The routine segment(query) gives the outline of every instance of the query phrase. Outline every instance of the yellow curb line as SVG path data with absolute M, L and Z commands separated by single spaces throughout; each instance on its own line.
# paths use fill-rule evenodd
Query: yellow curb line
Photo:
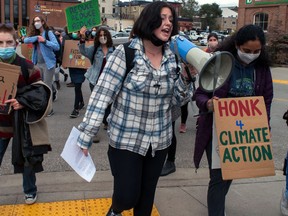
M 275 80 L 273 79 L 274 84 L 275 83 L 284 84 L 288 84 L 288 80 Z

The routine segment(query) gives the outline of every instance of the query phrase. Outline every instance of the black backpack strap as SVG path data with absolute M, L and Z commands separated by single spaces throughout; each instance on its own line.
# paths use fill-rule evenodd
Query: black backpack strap
M 134 66 L 134 62 L 133 62 L 135 55 L 135 50 L 130 48 L 129 47 L 129 46 L 131 42 L 128 42 L 123 44 L 125 52 L 126 67 L 126 71 L 124 80 L 125 80 L 128 74 Z
M 50 41 L 49 34 L 48 32 L 51 30 L 45 30 L 45 39 Z
M 23 76 L 26 83 L 27 84 L 28 84 L 29 76 L 28 65 L 25 58 L 20 57 L 21 71 Z

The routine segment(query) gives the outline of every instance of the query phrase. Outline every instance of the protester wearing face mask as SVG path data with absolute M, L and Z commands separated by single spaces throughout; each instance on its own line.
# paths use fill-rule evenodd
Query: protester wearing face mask
M 19 66 L 20 72 L 16 87 L 16 97 L 8 99 L 4 96 L 0 101 L 13 108 L 9 114 L 0 114 L 0 167 L 9 142 L 12 147 L 12 163 L 14 167 L 14 173 L 22 173 L 22 178 L 24 197 L 25 204 L 32 204 L 36 202 L 37 198 L 36 173 L 43 171 L 42 161 L 44 160 L 43 155 L 51 151 L 45 119 L 45 117 L 48 112 L 51 101 L 51 90 L 46 84 L 42 82 L 39 68 L 30 61 L 20 56 L 15 52 L 17 44 L 16 39 L 16 32 L 12 24 L 0 24 L 0 62 L 13 65 Z
M 50 31 L 48 26 L 45 20 L 40 16 L 33 17 L 33 21 L 30 27 L 30 32 L 28 33 L 28 37 L 24 38 L 24 43 L 33 43 L 34 47 L 32 55 L 32 62 L 40 68 L 41 74 L 43 80 L 53 91 L 53 98 L 56 99 L 57 90 L 53 86 L 53 78 L 55 73 L 56 59 L 55 55 L 53 50 L 58 51 L 60 48 L 56 38 L 52 31 Z M 48 115 L 49 116 L 54 114 L 53 108 Z M 45 37 L 48 35 L 49 39 Z
M 200 161 L 205 151 L 208 159 L 210 174 L 210 179 L 207 197 L 208 205 L 208 210 L 209 216 L 225 216 L 225 199 L 230 187 L 232 180 L 223 180 L 222 176 L 221 169 L 211 169 L 212 157 L 212 142 L 213 106 L 213 99 L 237 97 L 263 96 L 265 102 L 268 118 L 270 121 L 270 112 L 273 95 L 273 86 L 269 62 L 265 48 L 266 41 L 264 33 L 260 26 L 250 24 L 242 27 L 233 35 L 224 40 L 215 51 L 228 51 L 235 57 L 235 64 L 232 70 L 229 80 L 219 89 L 212 93 L 208 93 L 199 88 L 195 91 L 195 98 L 201 114 L 198 119 L 198 124 L 195 143 L 194 158 L 194 163 L 196 168 L 199 168 Z
M 218 37 L 216 33 L 210 33 L 207 38 L 207 48 L 204 50 L 209 53 L 214 52 L 218 45 Z
M 96 36 L 97 32 L 96 26 L 95 28 L 94 26 L 91 30 L 90 36 L 89 40 L 94 40 Z
M 79 47 L 81 53 L 85 56 L 90 59 L 91 63 L 92 66 L 88 69 L 86 75 L 85 73 L 85 77 L 88 79 L 91 91 L 92 92 L 96 84 L 99 77 L 102 72 L 107 60 L 114 50 L 113 44 L 112 37 L 109 31 L 105 28 L 99 28 L 94 39 L 94 46 L 92 46 L 86 47 L 84 41 L 85 43 L 85 37 L 86 27 L 84 27 L 80 30 L 81 38 L 80 42 Z M 104 129 L 107 129 L 108 125 L 107 118 L 110 113 L 111 107 L 111 105 L 109 105 L 105 112 L 105 115 L 103 119 Z
M 75 95 L 74 100 L 74 107 L 70 115 L 70 118 L 77 118 L 80 114 L 80 110 L 84 108 L 84 102 L 82 90 L 82 84 L 85 80 L 85 78 L 84 74 L 85 74 L 87 70 L 82 68 L 74 68 L 70 67 L 69 70 L 69 74 L 73 85 L 70 87 L 74 87 L 74 91 Z M 75 40 L 79 41 L 80 37 L 79 32 L 72 32 L 63 37 L 63 43 L 65 48 L 65 44 L 66 40 Z

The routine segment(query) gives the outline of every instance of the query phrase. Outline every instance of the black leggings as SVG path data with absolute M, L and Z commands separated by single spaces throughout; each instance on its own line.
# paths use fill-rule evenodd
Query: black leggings
M 82 91 L 82 83 L 74 83 L 75 87 L 74 88 L 75 94 L 74 105 L 74 109 L 78 110 L 79 109 L 79 105 L 80 103 L 84 103 Z
M 156 151 L 153 158 L 151 154 L 151 146 L 145 156 L 125 150 L 117 149 L 109 146 L 108 155 L 112 174 L 114 177 L 114 188 L 112 200 L 112 209 L 118 213 L 133 208 L 134 216 L 150 216 L 152 211 L 156 187 L 165 159 L 167 153 L 167 149 Z
M 212 165 L 212 141 L 206 148 L 206 152 L 208 161 L 210 174 L 210 178 L 207 196 L 208 211 L 208 215 L 211 216 L 224 216 L 225 214 L 225 204 L 226 196 L 229 190 L 232 180 L 223 180 L 222 175 L 221 169 L 211 169 Z
M 175 133 L 175 122 L 176 121 L 172 122 L 172 141 L 170 147 L 169 145 L 168 154 L 167 160 L 171 162 L 175 162 L 176 149 L 177 143 L 177 139 Z
M 188 116 L 188 101 L 185 105 L 181 106 L 181 123 L 186 124 L 186 123 Z

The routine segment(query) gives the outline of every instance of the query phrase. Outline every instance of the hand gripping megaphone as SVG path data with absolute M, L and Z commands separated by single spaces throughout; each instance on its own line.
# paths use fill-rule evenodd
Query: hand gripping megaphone
M 199 86 L 207 92 L 213 92 L 224 84 L 229 77 L 231 72 L 234 65 L 234 58 L 232 54 L 226 51 L 222 52 L 209 53 L 205 52 L 199 48 L 194 44 L 182 36 L 177 35 L 171 38 L 170 48 L 172 52 L 181 57 L 181 59 L 195 67 L 199 74 Z

